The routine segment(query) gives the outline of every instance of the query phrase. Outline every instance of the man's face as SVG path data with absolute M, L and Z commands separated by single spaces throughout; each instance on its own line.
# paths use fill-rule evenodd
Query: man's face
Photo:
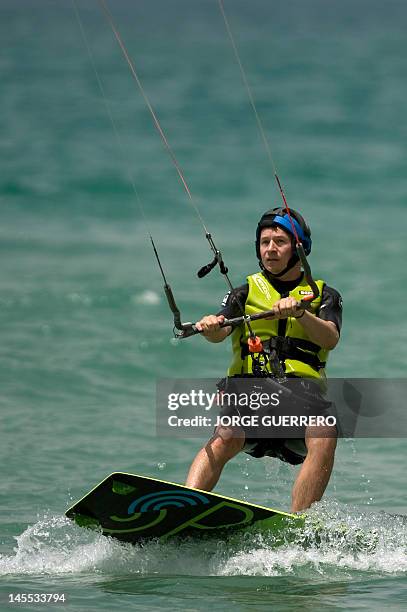
M 260 240 L 260 252 L 261 260 L 265 269 L 273 274 L 278 274 L 286 268 L 291 257 L 292 253 L 292 245 L 291 236 L 282 229 L 278 227 L 272 228 L 265 228 L 261 231 Z

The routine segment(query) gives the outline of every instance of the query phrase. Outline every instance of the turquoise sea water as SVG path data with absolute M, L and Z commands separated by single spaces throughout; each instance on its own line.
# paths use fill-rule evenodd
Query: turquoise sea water
M 184 319 L 190 320 L 217 309 L 226 289 L 219 273 L 198 281 L 196 271 L 211 258 L 200 226 L 96 1 L 77 1 L 88 43 L 120 136 L 118 146 L 70 0 L 2 1 L 0 5 L 0 133 L 0 230 L 1 428 L 0 607 L 6 609 L 8 593 L 66 592 L 68 609 L 218 610 L 379 609 L 406 609 L 407 530 L 406 515 L 406 438 L 340 441 L 335 470 L 324 499 L 310 513 L 332 528 L 320 541 L 300 539 L 277 549 L 266 539 L 126 547 L 72 525 L 63 516 L 66 507 L 112 471 L 124 470 L 182 483 L 200 440 L 160 439 L 155 436 L 155 384 L 158 377 L 221 377 L 229 361 L 229 345 L 209 345 L 197 337 L 176 346 L 171 340 L 172 323 L 142 217 L 128 178 L 133 177 Z M 331 357 L 330 376 L 404 377 L 407 364 L 405 314 L 406 120 L 407 79 L 406 4 L 398 1 L 228 1 L 226 8 L 290 204 L 304 212 L 312 227 L 314 246 L 310 260 L 314 273 L 339 290 L 345 302 L 342 341 Z M 127 2 L 117 0 L 110 7 L 205 220 L 223 254 L 235 285 L 256 269 L 253 242 L 257 217 L 280 201 L 215 0 Z M 216 490 L 226 495 L 287 510 L 296 469 L 272 460 L 257 460 L 241 455 L 228 465 Z M 346 538 L 334 527 L 347 523 Z

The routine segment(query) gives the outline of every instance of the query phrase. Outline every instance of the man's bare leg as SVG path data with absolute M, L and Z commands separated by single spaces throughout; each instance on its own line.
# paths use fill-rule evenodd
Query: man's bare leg
M 240 430 L 222 427 L 217 429 L 214 435 L 198 453 L 195 458 L 190 468 L 186 482 L 186 486 L 200 489 L 208 491 L 212 490 L 218 481 L 224 466 L 228 460 L 232 458 L 241 451 L 244 445 L 244 432 Z
M 296 512 L 308 508 L 312 503 L 321 499 L 329 480 L 333 467 L 335 450 L 337 441 L 336 433 L 330 437 L 311 437 L 311 434 L 306 435 L 305 441 L 308 451 L 307 455 L 298 474 L 292 490 L 292 500 L 291 511 Z

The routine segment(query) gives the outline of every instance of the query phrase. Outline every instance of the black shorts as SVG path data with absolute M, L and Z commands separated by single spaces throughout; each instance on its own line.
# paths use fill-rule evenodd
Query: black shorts
M 247 438 L 243 448 L 244 452 L 256 458 L 260 458 L 265 456 L 277 458 L 292 465 L 302 464 L 307 454 L 307 449 L 304 438 L 298 439 L 270 438 L 254 439 Z
M 300 417 L 305 419 L 311 415 L 325 418 L 331 415 L 332 404 L 324 399 L 318 383 L 309 379 L 292 378 L 281 381 L 269 377 L 261 379 L 251 376 L 224 378 L 218 385 L 219 390 L 233 398 L 239 397 L 239 402 L 243 395 L 257 398 L 262 394 L 279 397 L 279 405 L 257 406 L 253 409 L 252 405 L 246 406 L 235 403 L 223 404 L 220 411 L 221 416 L 232 417 L 237 415 L 239 420 L 239 427 L 245 432 L 245 442 L 243 451 L 257 458 L 265 456 L 275 457 L 294 466 L 303 462 L 307 454 L 305 439 L 306 426 L 301 424 Z M 282 424 L 293 422 L 300 423 L 295 426 Z M 264 421 L 270 426 L 263 426 Z M 257 419 L 254 426 L 253 418 Z

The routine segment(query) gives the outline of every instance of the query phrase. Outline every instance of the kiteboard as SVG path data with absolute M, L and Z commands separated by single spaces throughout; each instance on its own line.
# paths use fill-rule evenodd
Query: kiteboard
M 116 538 L 123 542 L 137 543 L 152 539 L 163 541 L 176 536 L 189 537 L 199 537 L 255 527 L 275 532 L 279 532 L 288 526 L 301 526 L 305 520 L 299 516 L 227 497 L 214 493 L 186 487 L 182 485 L 133 474 L 115 472 L 110 475 L 66 511 L 66 516 L 80 526 L 99 530 L 102 534 Z

